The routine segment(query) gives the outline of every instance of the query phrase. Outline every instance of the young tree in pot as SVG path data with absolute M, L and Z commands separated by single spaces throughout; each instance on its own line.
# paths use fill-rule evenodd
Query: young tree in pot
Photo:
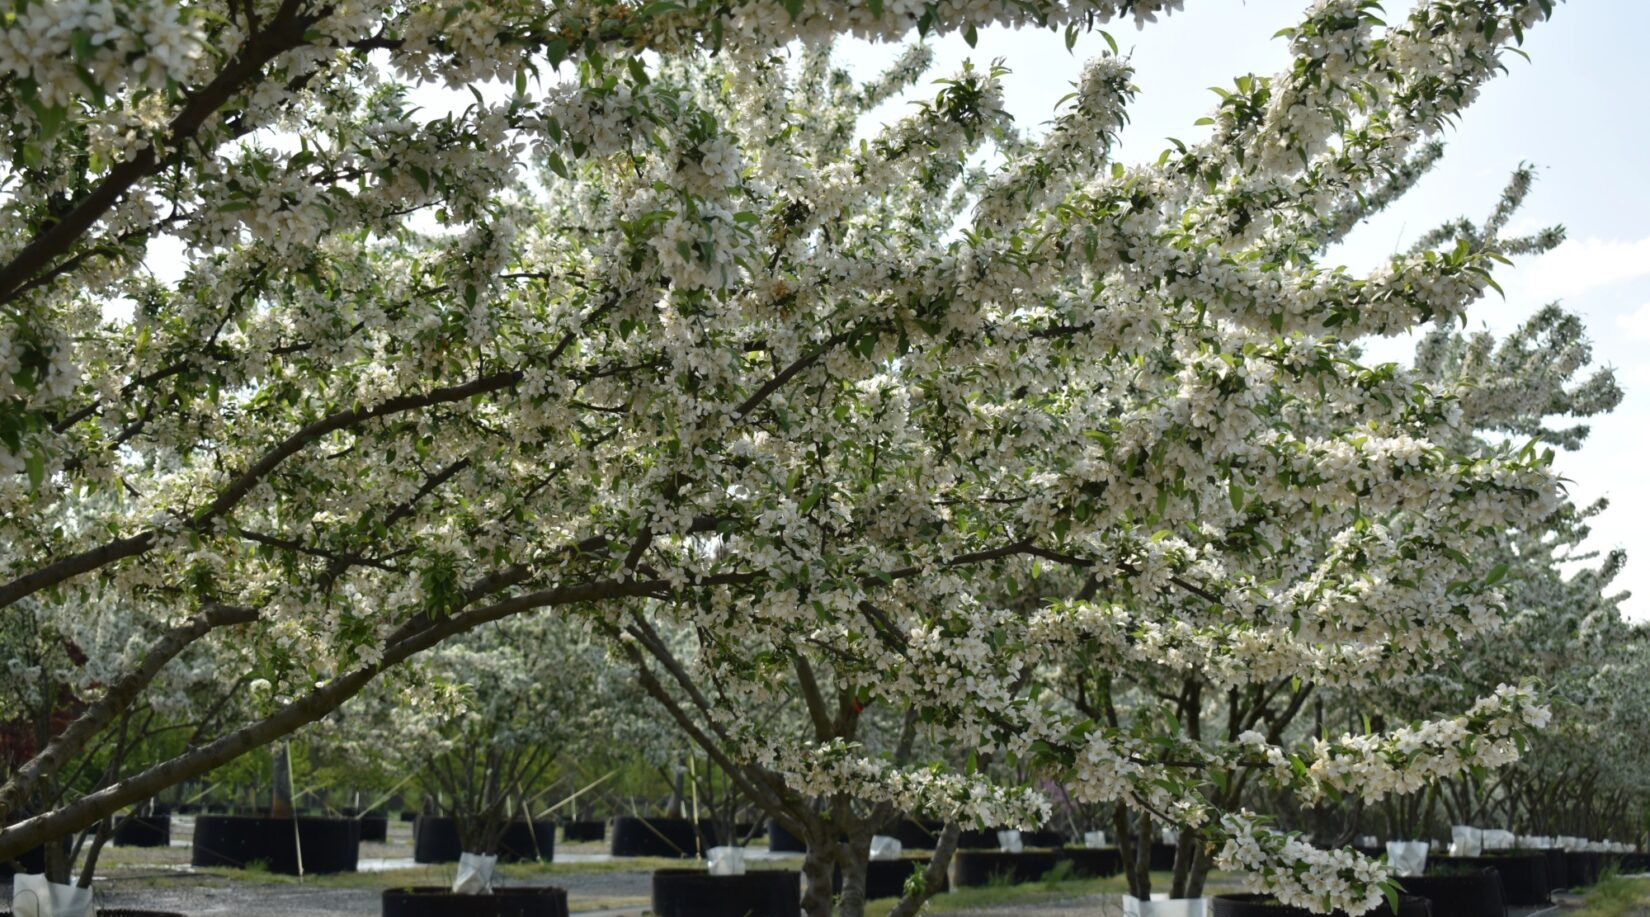
M 555 761 L 596 741 L 609 704 L 597 691 L 606 656 L 601 648 L 590 645 L 575 627 L 553 618 L 531 616 L 506 620 L 475 631 L 428 654 L 411 671 L 363 697 L 359 705 L 348 705 L 324 728 L 355 742 L 377 742 L 410 768 L 416 768 L 426 789 L 435 791 L 440 817 L 421 816 L 415 827 L 419 859 L 438 856 L 436 831 L 455 830 L 461 867 L 454 893 L 471 894 L 490 892 L 492 864 L 497 860 L 548 858 L 554 842 L 554 822 L 538 817 L 528 804 L 551 786 Z M 431 695 L 444 699 L 440 704 L 408 702 Z

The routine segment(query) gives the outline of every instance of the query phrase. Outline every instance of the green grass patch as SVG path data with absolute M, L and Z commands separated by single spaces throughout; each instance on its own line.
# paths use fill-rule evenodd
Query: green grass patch
M 1569 913 L 1575 917 L 1624 917 L 1650 909 L 1650 880 L 1609 875 L 1587 890 L 1582 907 Z

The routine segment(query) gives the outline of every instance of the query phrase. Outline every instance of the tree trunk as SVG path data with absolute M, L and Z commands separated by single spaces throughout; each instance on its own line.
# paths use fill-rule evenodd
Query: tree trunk
M 1170 894 L 1170 898 L 1180 898 L 1193 897 L 1187 892 L 1193 874 L 1194 862 L 1201 847 L 1196 842 L 1196 833 L 1191 829 L 1183 827 L 1178 836 Z
M 869 831 L 857 832 L 852 833 L 839 845 L 842 851 L 840 859 L 843 879 L 840 900 L 840 917 L 863 917 L 866 900 L 870 837 Z
M 826 832 L 823 826 L 818 826 L 818 832 L 811 830 L 806 835 L 809 839 L 802 867 L 804 886 L 801 908 L 804 917 L 831 917 L 833 908 L 832 874 L 835 863 L 833 845 L 826 843 L 815 843 L 812 836 L 816 833 L 823 837 Z
M 955 851 L 960 832 L 960 824 L 954 821 L 948 823 L 942 832 L 931 860 L 923 875 L 922 887 L 916 894 L 905 894 L 889 913 L 888 917 L 912 917 L 922 908 L 926 901 L 937 893 L 946 874 Z
M 274 747 L 273 753 L 271 818 L 290 818 L 294 816 L 290 755 L 287 743 L 283 742 Z

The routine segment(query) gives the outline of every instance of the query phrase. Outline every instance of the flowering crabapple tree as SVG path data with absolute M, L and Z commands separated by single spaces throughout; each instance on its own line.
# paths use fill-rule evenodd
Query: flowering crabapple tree
M 601 741 L 601 726 L 608 714 L 609 702 L 595 691 L 607 662 L 605 649 L 588 641 L 570 621 L 530 615 L 499 621 L 450 640 L 409 664 L 414 670 L 401 684 L 380 682 L 316 726 L 337 736 L 376 745 L 377 753 L 420 775 L 421 786 L 435 794 L 440 812 L 454 818 L 465 851 L 494 855 L 509 823 L 536 815 L 531 804 L 552 784 L 556 765 L 566 756 Z
M 1554 717 L 1515 764 L 1492 772 L 1467 771 L 1407 800 L 1391 800 L 1382 808 L 1393 836 L 1419 837 L 1458 824 L 1503 828 L 1525 835 L 1627 839 L 1637 837 L 1645 798 L 1637 767 L 1625 762 L 1642 759 L 1642 730 L 1628 726 L 1645 693 L 1627 686 L 1644 672 L 1646 639 L 1643 626 L 1622 620 L 1618 604 L 1625 595 L 1610 588 L 1625 559 L 1620 551 L 1600 559 L 1576 546 L 1587 536 L 1586 519 L 1602 509 L 1602 503 L 1557 521 L 1546 533 L 1527 535 L 1508 556 L 1507 588 L 1518 611 L 1504 625 L 1468 641 L 1450 668 L 1347 695 L 1338 703 L 1370 717 L 1428 717 L 1507 679 L 1536 680 L 1551 703 Z
M 147 616 L 134 616 L 110 595 L 82 603 L 71 617 L 54 613 L 43 603 L 27 600 L 0 623 L 0 765 L 8 772 L 28 760 L 97 696 L 104 686 L 138 663 L 153 636 Z M 222 674 L 231 661 L 202 644 L 190 648 L 154 680 L 139 702 L 130 705 L 72 766 L 48 774 L 25 804 L 35 812 L 112 785 L 187 746 L 193 736 L 214 731 L 221 720 L 234 712 L 237 685 L 225 684 Z M 42 849 L 45 871 L 53 882 L 90 887 L 102 849 L 129 813 L 109 814 L 77 834 L 72 845 L 46 844 Z
M 661 604 L 632 610 L 628 620 L 598 622 L 634 669 L 641 686 L 724 774 L 778 826 L 805 843 L 803 912 L 810 914 L 843 914 L 862 914 L 865 906 L 871 841 L 908 813 L 918 810 L 947 819 L 919 881 L 910 883 L 891 914 L 912 915 L 942 886 L 963 825 L 991 819 L 1003 804 L 1004 791 L 985 782 L 934 778 L 963 761 L 963 755 L 945 747 L 946 732 L 927 728 L 917 707 L 870 703 L 877 679 L 861 658 L 838 651 L 824 651 L 811 635 L 765 621 L 739 631 L 707 626 L 702 610 Z M 810 761 L 799 771 L 795 747 L 821 748 L 852 773 L 837 774 Z M 880 777 L 882 786 L 872 792 L 868 784 Z
M 1378 729 L 1392 716 L 1377 699 L 1394 678 L 1391 667 L 1346 666 L 1346 653 L 1355 649 L 1387 656 L 1406 648 L 1382 636 L 1361 647 L 1342 641 L 1329 656 L 1322 647 L 1264 668 L 1226 666 L 1211 652 L 1209 635 L 1178 622 L 1135 632 L 1116 655 L 1095 653 L 1085 645 L 1077 658 L 1059 668 L 1061 688 L 1077 712 L 1141 739 L 1203 743 L 1206 728 L 1215 742 L 1234 742 L 1247 733 L 1273 747 L 1322 736 L 1325 688 L 1333 710 L 1364 712 Z M 1468 453 L 1485 451 L 1491 440 L 1511 435 L 1574 447 L 1585 437 L 1585 426 L 1554 429 L 1554 420 L 1584 419 L 1612 409 L 1621 395 L 1608 369 L 1577 379 L 1591 357 L 1579 320 L 1553 306 L 1540 311 L 1498 347 L 1492 336 L 1437 329 L 1422 340 L 1410 371 L 1375 366 L 1374 371 L 1398 373 L 1410 384 L 1427 386 L 1456 405 L 1424 428 L 1428 439 Z M 1540 253 L 1562 241 L 1562 230 L 1552 228 L 1529 236 L 1501 238 L 1499 234 L 1529 191 L 1534 173 L 1521 166 L 1491 214 L 1482 222 L 1452 220 L 1415 242 L 1411 255 L 1442 245 L 1493 243 L 1507 255 Z M 1402 706 L 1411 714 L 1453 715 L 1502 685 L 1536 678 L 1534 669 L 1500 666 L 1493 677 L 1480 677 L 1450 693 L 1437 692 L 1438 669 L 1425 668 L 1409 681 L 1430 704 Z M 1132 893 L 1143 898 L 1150 893 L 1151 818 L 1118 804 L 1109 819 L 1123 852 Z M 1396 199 L 1440 158 L 1441 144 L 1422 149 L 1373 196 L 1335 215 L 1336 230 L 1322 241 L 1332 243 L 1375 208 Z M 1519 581 L 1554 578 L 1562 558 L 1538 534 L 1510 540 L 1501 552 L 1500 577 Z M 1181 825 L 1170 897 L 1198 896 L 1213 859 L 1198 830 Z M 1206 794 L 1223 810 L 1247 802 L 1268 809 L 1250 789 L 1258 770 L 1246 762 L 1231 771 L 1211 774 Z M 1248 560 L 1250 572 L 1286 578 L 1289 560 L 1266 547 Z M 1521 643 L 1492 626 L 1469 642 L 1516 658 Z M 1547 606 L 1521 591 L 1507 605 L 1526 618 Z M 1326 404 L 1295 421 L 1296 432 L 1314 430 L 1314 418 L 1334 419 L 1334 409 Z M 1294 544 L 1306 543 L 1314 528 L 1297 522 L 1287 527 Z M 1308 711 L 1315 713 L 1312 730 L 1290 729 Z M 1357 812 L 1362 802 L 1355 797 L 1348 805 L 1331 807 L 1340 815 Z M 1322 540 L 1337 536 L 1333 526 L 1317 531 Z M 1306 798 L 1321 804 L 1323 795 L 1314 787 Z M 1405 802 L 1390 798 L 1384 804 L 1390 812 Z M 1281 798 L 1291 800 L 1295 787 L 1285 786 Z M 1334 436 L 1333 425 L 1313 432 Z M 1597 581 L 1577 580 L 1582 590 Z M 1547 638 L 1562 644 L 1566 633 Z M 1456 782 L 1476 779 L 1467 771 Z
M 1542 450 L 1432 438 L 1459 408 L 1452 393 L 1358 361 L 1356 341 L 1454 321 L 1488 288 L 1503 245 L 1493 234 L 1400 255 L 1363 274 L 1329 268 L 1318 251 L 1474 99 L 1524 34 L 1552 12 L 1549 0 L 1431 0 L 1387 24 L 1369 0 L 1320 0 L 1285 34 L 1292 62 L 1276 77 L 1241 76 L 1219 102 L 1206 138 L 1139 165 L 1109 154 L 1133 96 L 1129 64 L 1094 33 L 1109 20 L 1148 22 L 1179 1 L 874 3 L 388 2 L 91 0 L 31 6 L 6 22 L 0 66 L 9 143 L 0 272 L 1 615 L 32 599 L 65 616 L 95 587 L 154 622 L 151 648 L 0 786 L 0 858 L 77 829 L 320 719 L 392 666 L 481 625 L 544 607 L 618 620 L 643 603 L 667 603 L 734 647 L 740 634 L 780 628 L 863 672 L 854 698 L 903 710 L 999 761 L 1036 764 L 1094 803 L 1122 800 L 1166 823 L 1204 828 L 1233 865 L 1287 902 L 1361 912 L 1380 900 L 1381 866 L 1312 849 L 1198 793 L 1205 772 L 1256 760 L 1278 779 L 1382 795 L 1486 732 L 1496 744 L 1542 712 L 1514 687 L 1484 698 L 1448 743 L 1400 755 L 1407 733 L 1350 736 L 1293 765 L 1262 736 L 1214 749 L 1149 743 L 1014 690 L 1042 658 L 1115 649 L 1156 628 L 1186 629 L 1221 667 L 1423 668 L 1433 647 L 1487 627 L 1504 604 L 1488 557 L 1512 529 L 1539 529 L 1562 501 Z M 887 40 L 991 25 L 1062 29 L 1090 61 L 1049 130 L 1025 133 L 1003 109 L 998 70 L 969 68 L 942 82 L 914 112 L 854 143 L 856 120 L 877 92 L 787 61 L 842 34 Z M 236 646 L 261 661 L 282 704 L 106 788 L 30 813 L 22 801 L 105 732 L 184 648 L 198 642 Z M 1041 794 L 962 770 L 900 769 L 834 740 L 775 749 L 770 767 L 794 784 L 934 810 L 975 798 L 980 821 L 1034 823 L 1046 812 Z M 419 82 L 499 88 L 446 115 L 416 111 L 407 94 Z M 1030 614 L 998 601 L 1055 568 L 1075 586 Z M 141 265 L 159 240 L 183 250 L 181 277 L 163 283 Z

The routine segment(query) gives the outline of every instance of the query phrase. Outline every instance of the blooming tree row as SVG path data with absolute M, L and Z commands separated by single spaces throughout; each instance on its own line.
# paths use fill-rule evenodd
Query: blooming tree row
M 1332 268 L 1320 254 L 1365 214 L 1390 202 L 1549 5 L 1545 0 L 1433 0 L 1390 22 L 1367 0 L 1320 0 L 1286 33 L 1291 65 L 1275 77 L 1241 76 L 1218 102 L 1207 139 L 1133 166 L 1109 156 L 1134 94 L 1128 65 L 1093 31 L 1110 20 L 1146 22 L 1173 4 L 1146 0 L 1063 3 L 538 3 L 86 2 L 32 5 L 5 24 L 0 83 L 9 131 L 0 269 L 0 546 L 0 613 L 72 616 L 90 594 L 115 595 L 150 643 L 60 734 L 0 784 L 0 858 L 78 828 L 323 717 L 394 665 L 466 632 L 533 609 L 563 608 L 619 629 L 655 612 L 704 637 L 709 671 L 793 668 L 801 647 L 829 664 L 851 707 L 914 711 L 933 741 L 1061 777 L 1084 802 L 1120 802 L 1204 835 L 1283 901 L 1362 912 L 1381 898 L 1377 865 L 1307 848 L 1202 792 L 1209 773 L 1242 767 L 1306 794 L 1353 789 L 1372 800 L 1471 766 L 1507 763 L 1517 734 L 1547 716 L 1529 689 L 1502 685 L 1430 725 L 1349 735 L 1302 753 L 1253 728 L 1217 744 L 1098 720 L 1026 689 L 1033 666 L 1064 662 L 1191 671 L 1221 687 L 1300 674 L 1345 683 L 1435 666 L 1437 650 L 1491 628 L 1507 609 L 1496 552 L 1564 509 L 1542 447 L 1474 439 L 1469 390 L 1359 357 L 1358 340 L 1456 320 L 1492 286 L 1491 267 L 1526 244 L 1490 226 L 1446 233 L 1363 274 Z M 1062 29 L 1091 61 L 1049 130 L 1027 133 L 1003 110 L 999 70 L 970 67 L 941 82 L 913 112 L 855 143 L 858 117 L 921 73 L 921 52 L 865 87 L 832 72 L 823 41 L 977 30 L 992 23 Z M 221 643 L 260 661 L 281 703 L 109 787 L 41 806 L 37 789 L 128 711 L 189 645 Z M 975 770 L 891 764 L 841 736 L 786 746 L 726 722 L 736 752 L 798 788 L 982 823 L 1038 821 L 1047 800 Z M 408 101 L 417 81 L 490 88 L 463 109 L 431 117 Z M 187 252 L 179 279 L 162 283 L 140 265 L 161 238 Z

